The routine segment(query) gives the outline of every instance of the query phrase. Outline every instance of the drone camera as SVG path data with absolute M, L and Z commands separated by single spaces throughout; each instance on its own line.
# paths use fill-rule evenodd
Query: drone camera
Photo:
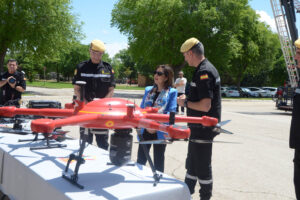
M 131 156 L 132 146 L 133 136 L 129 134 L 133 131 L 130 129 L 116 129 L 114 134 L 111 135 L 110 147 L 109 152 L 110 159 L 113 164 L 119 166 L 121 166 L 127 163 L 131 160 Z

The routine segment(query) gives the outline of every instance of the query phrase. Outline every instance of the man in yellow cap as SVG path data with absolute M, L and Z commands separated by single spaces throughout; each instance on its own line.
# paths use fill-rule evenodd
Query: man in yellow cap
M 290 144 L 289 142 L 290 148 L 291 148 L 295 149 L 294 160 L 294 179 L 295 191 L 297 200 L 300 200 L 300 83 L 298 83 L 298 87 L 296 88 L 295 93 L 293 100 L 293 108 L 291 125 L 290 132 Z M 297 64 L 297 67 L 300 68 L 300 37 L 299 39 L 295 41 L 296 51 L 295 59 Z
M 183 54 L 186 62 L 191 66 L 196 68 L 190 86 L 189 92 L 186 97 L 184 94 L 178 97 L 178 105 L 187 107 L 187 116 L 195 116 L 199 117 L 204 116 L 209 116 L 217 118 L 220 122 L 221 114 L 221 100 L 220 89 L 221 87 L 219 74 L 215 67 L 205 58 L 203 45 L 197 38 L 190 38 L 183 43 L 180 50 Z M 189 142 L 188 149 L 188 153 L 186 161 L 186 167 L 187 171 L 186 173 L 185 182 L 188 186 L 191 194 L 193 194 L 195 186 L 198 180 L 201 188 L 199 192 L 201 200 L 207 200 L 211 198 L 212 194 L 212 188 L 213 184 L 211 163 L 212 151 L 212 143 L 198 144 L 200 143 Z M 216 134 L 212 129 L 193 124 L 189 124 L 191 132 L 190 139 L 195 139 L 208 140 L 212 142 Z
M 85 81 L 86 83 L 85 88 L 84 101 L 89 102 L 96 98 L 112 98 L 115 86 L 114 72 L 110 64 L 106 62 L 102 61 L 102 57 L 105 51 L 105 46 L 103 42 L 99 40 L 93 40 L 90 45 L 90 60 L 85 61 L 77 65 L 72 82 L 74 86 L 74 92 L 78 99 L 80 99 L 80 86 L 76 85 L 76 81 Z M 90 129 L 88 142 L 92 144 L 93 138 L 93 134 L 95 134 L 97 145 L 101 148 L 108 150 L 108 130 L 102 129 Z M 84 128 L 80 128 L 80 133 L 82 138 L 84 132 Z

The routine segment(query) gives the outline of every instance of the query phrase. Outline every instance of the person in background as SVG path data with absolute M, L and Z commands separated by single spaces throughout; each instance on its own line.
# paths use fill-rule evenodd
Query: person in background
M 187 80 L 184 76 L 183 70 L 178 73 L 178 77 L 175 81 L 175 85 L 174 83 L 176 90 L 177 88 L 178 93 L 178 96 L 180 96 L 184 94 L 185 94 L 185 92 Z M 181 109 L 181 113 L 183 116 L 184 112 L 184 108 L 182 105 Z M 176 112 L 179 113 L 179 105 L 177 105 Z
M 105 51 L 105 46 L 103 42 L 99 40 L 93 40 L 90 45 L 90 60 L 85 61 L 77 65 L 72 82 L 74 86 L 74 92 L 77 98 L 80 99 L 80 86 L 76 85 L 76 81 L 86 81 L 85 89 L 85 93 L 84 100 L 86 103 L 91 101 L 95 98 L 110 98 L 113 96 L 115 85 L 114 72 L 110 64 L 106 62 L 102 61 L 102 57 Z M 96 140 L 98 146 L 103 149 L 108 150 L 108 130 L 104 129 L 89 129 L 88 142 L 91 144 L 93 140 L 93 134 L 95 134 Z M 82 138 L 85 128 L 80 127 L 80 134 Z
M 220 87 L 221 89 L 220 77 L 217 70 L 204 56 L 204 46 L 197 38 L 190 38 L 183 43 L 180 49 L 184 56 L 185 60 L 188 64 L 188 65 L 196 68 L 190 86 L 188 96 L 182 95 L 178 97 L 178 105 L 187 107 L 187 116 L 193 116 L 197 117 L 208 116 L 216 118 L 220 121 L 221 117 L 221 96 Z M 196 143 L 189 141 L 188 148 L 188 153 L 186 161 L 186 169 L 187 169 L 185 181 L 192 195 L 198 179 L 200 185 L 200 200 L 209 200 L 212 195 L 212 189 L 213 185 L 211 161 L 212 153 L 212 143 Z M 216 134 L 211 128 L 200 126 L 202 125 L 189 124 L 191 132 L 190 139 L 197 139 L 213 141 Z
M 14 59 L 10 59 L 7 63 L 7 67 L 8 71 L 1 75 L 0 76 L 0 87 L 2 90 L 2 98 L 0 104 L 5 105 L 12 105 L 18 107 L 20 107 L 20 102 L 22 94 L 26 89 L 26 82 L 24 76 L 25 75 L 21 72 L 17 71 L 18 67 L 18 61 Z
M 295 149 L 294 158 L 294 180 L 296 199 L 300 200 L 300 82 L 298 82 L 298 86 L 295 91 L 294 93 L 293 102 L 293 107 L 291 124 L 290 131 L 290 139 L 289 144 L 290 148 Z M 295 41 L 296 51 L 295 59 L 297 64 L 297 67 L 300 68 L 300 37 L 299 39 Z
M 177 90 L 174 88 L 172 88 L 173 84 L 173 72 L 172 68 L 167 65 L 159 65 L 154 73 L 154 86 L 149 86 L 145 88 L 145 93 L 142 100 L 140 108 L 155 107 L 159 109 L 158 113 L 166 114 L 170 112 L 175 112 L 177 105 Z M 164 170 L 164 165 L 166 144 L 153 144 L 154 156 L 154 166 L 156 170 L 163 172 Z M 151 140 L 164 139 L 167 133 L 162 132 L 149 129 L 141 129 L 141 135 L 139 135 L 139 140 Z M 145 165 L 147 161 L 142 145 L 140 144 L 138 148 L 137 163 Z M 146 144 L 147 154 L 150 150 L 151 144 Z

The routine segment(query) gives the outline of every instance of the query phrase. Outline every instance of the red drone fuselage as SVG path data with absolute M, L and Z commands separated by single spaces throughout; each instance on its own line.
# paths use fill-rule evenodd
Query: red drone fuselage
M 66 109 L 44 108 L 40 109 L 30 108 L 0 107 L 0 116 L 9 117 L 13 117 L 16 115 L 37 115 L 49 117 L 57 117 L 60 119 L 49 119 L 45 118 L 33 120 L 31 123 L 31 128 L 33 132 L 50 133 L 57 127 L 72 125 L 77 125 L 88 128 L 109 129 L 149 128 L 168 133 L 170 138 L 177 139 L 187 139 L 190 134 L 189 128 L 179 128 L 181 127 L 165 124 L 169 122 L 169 114 L 157 114 L 158 109 L 150 107 L 143 109 L 130 101 L 118 98 L 105 98 L 92 101 L 84 105 L 82 102 L 76 102 L 73 109 Z M 197 117 L 175 116 L 175 123 L 180 122 L 184 122 L 200 124 L 204 126 L 215 126 L 218 122 L 217 118 L 207 117 Z

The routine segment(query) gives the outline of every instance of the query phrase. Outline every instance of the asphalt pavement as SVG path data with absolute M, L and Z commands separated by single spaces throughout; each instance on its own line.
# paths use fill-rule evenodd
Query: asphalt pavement
M 291 114 L 292 113 L 276 110 L 274 101 L 269 100 L 222 100 L 222 120 L 232 120 L 224 128 L 234 133 L 234 135 L 221 134 L 214 139 L 217 141 L 234 142 L 232 143 L 215 143 L 213 149 L 213 156 L 212 161 L 214 185 L 212 200 L 282 200 L 295 199 L 293 180 L 293 150 L 289 149 L 288 145 Z M 172 144 L 168 145 L 166 150 L 165 173 L 184 181 L 185 171 L 185 160 L 187 152 L 187 142 L 175 142 Z M 23 106 L 30 100 L 57 100 L 63 104 L 72 102 L 73 89 L 50 89 L 27 87 L 27 96 L 23 96 Z M 144 91 L 116 90 L 114 97 L 125 98 L 134 102 L 139 106 Z M 79 134 L 78 127 L 74 127 L 65 127 L 64 130 L 70 130 L 69 135 L 78 139 Z M 137 149 L 137 144 L 133 144 L 132 160 L 136 161 Z M 199 199 L 198 194 L 199 187 L 198 185 L 192 199 Z M 134 141 L 136 141 L 136 132 L 133 131 Z

